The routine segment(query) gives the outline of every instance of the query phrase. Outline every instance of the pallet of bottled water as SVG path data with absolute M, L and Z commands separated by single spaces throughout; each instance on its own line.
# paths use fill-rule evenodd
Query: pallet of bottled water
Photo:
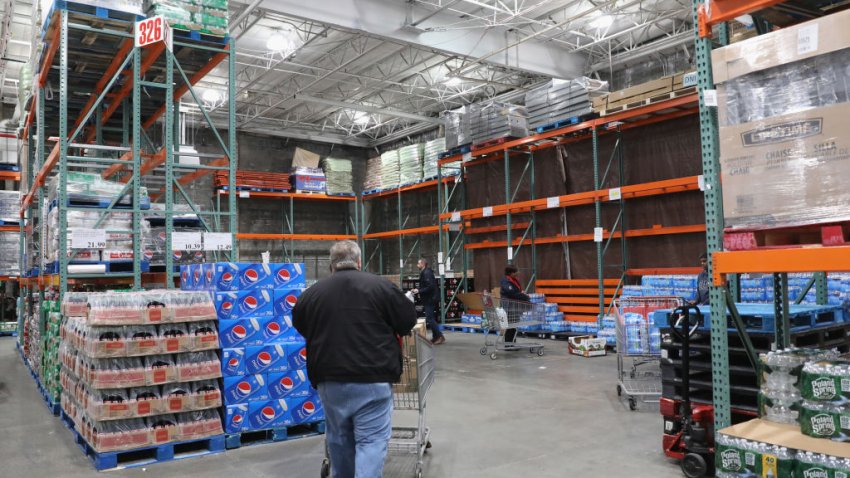
M 760 354 L 759 358 L 761 375 L 761 385 L 758 399 L 760 416 L 767 420 L 779 423 L 797 424 L 799 419 L 799 413 L 804 398 L 802 390 L 804 384 L 801 380 L 801 376 L 810 382 L 810 375 L 803 372 L 808 366 L 811 370 L 810 364 L 838 358 L 838 353 L 831 350 L 792 347 L 785 349 Z M 807 396 L 811 397 L 811 393 L 807 392 Z M 811 390 L 810 383 L 807 388 Z
M 723 433 L 718 433 L 716 439 L 715 465 L 717 478 L 771 477 L 830 478 L 850 478 L 850 458 L 835 456 L 804 450 L 797 450 L 782 446 L 730 436 Z

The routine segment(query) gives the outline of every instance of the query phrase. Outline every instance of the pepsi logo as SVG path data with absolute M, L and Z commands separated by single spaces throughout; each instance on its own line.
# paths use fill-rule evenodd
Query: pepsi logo
M 299 357 L 305 361 L 306 361 L 307 357 L 307 353 L 306 348 L 302 348 L 299 352 Z
M 266 420 L 273 420 L 275 417 L 275 409 L 269 406 L 267 406 L 263 408 L 261 412 L 263 416 Z
M 182 272 L 182 279 L 184 282 L 188 280 L 188 272 L 184 269 Z
M 147 250 L 145 250 L 143 254 L 144 258 L 148 260 L 150 260 L 152 259 L 154 255 L 153 251 Z
M 231 358 L 230 360 L 229 358 L 228 365 L 230 367 L 238 367 L 239 363 L 239 360 L 236 358 Z
M 247 308 L 251 310 L 253 310 L 257 308 L 259 304 L 257 298 L 253 296 L 246 296 L 243 301 L 243 305 Z
M 237 414 L 232 417 L 232 422 L 236 425 L 240 425 L 243 421 L 243 416 L 239 414 Z
M 166 239 L 166 233 L 164 232 L 162 232 L 158 234 L 158 238 L 162 241 L 164 242 Z
M 250 283 L 254 283 L 258 281 L 259 279 L 259 275 L 257 271 L 253 269 L 249 269 L 244 272 L 244 276 L 246 280 Z
M 277 276 L 279 280 L 281 283 L 285 283 L 291 280 L 291 275 L 289 271 L 284 268 L 279 270 Z
M 232 310 L 233 306 L 232 302 L 228 301 L 226 301 L 222 303 L 221 308 L 224 311 L 228 311 Z
M 233 274 L 229 272 L 224 272 L 221 277 L 221 282 L 226 283 L 230 283 L 233 279 Z
M 200 278 L 200 271 L 197 269 L 195 269 L 193 275 L 195 281 L 198 282 Z
M 290 377 L 286 376 L 280 380 L 280 385 L 284 390 L 289 391 L 293 389 L 294 387 L 294 382 Z
M 303 403 L 301 408 L 303 412 L 307 415 L 311 415 L 316 411 L 316 407 L 314 403 L 313 402 L 308 400 Z
M 242 397 L 246 397 L 250 394 L 252 390 L 252 386 L 249 382 L 243 381 L 244 382 L 240 382 L 237 386 L 237 391 L 238 395 Z
M 298 298 L 294 294 L 290 294 L 285 298 L 286 306 L 291 309 L 292 308 L 296 305 Z
M 207 269 L 206 272 L 206 278 L 207 282 L 211 282 L 212 280 L 212 271 L 209 269 Z
M 231 330 L 231 334 L 238 339 L 244 339 L 247 335 L 247 331 L 245 327 L 241 325 L 236 325 Z M 233 358 L 235 359 L 231 359 L 237 361 L 237 365 L 238 363 L 238 359 Z
M 198 251 L 194 252 L 194 257 L 197 259 L 203 259 L 204 255 L 205 254 L 201 251 Z
M 182 251 L 173 251 L 173 257 L 175 260 L 179 260 L 181 259 L 183 255 Z M 197 272 L 194 274 L 197 275 Z
M 279 323 L 275 322 L 269 322 L 266 327 L 267 334 L 271 336 L 275 336 L 280 334 L 281 330 L 281 327 Z
M 271 354 L 265 351 L 262 351 L 258 356 L 258 361 L 259 361 L 261 365 L 267 366 L 271 364 L 272 360 L 272 358 Z

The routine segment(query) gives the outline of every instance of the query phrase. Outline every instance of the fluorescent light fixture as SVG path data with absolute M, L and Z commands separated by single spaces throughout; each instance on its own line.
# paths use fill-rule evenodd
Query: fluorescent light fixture
M 613 16 L 606 14 L 602 14 L 597 17 L 590 22 L 591 26 L 598 29 L 605 29 L 609 27 L 613 24 L 614 20 Z
M 460 78 L 456 77 L 449 77 L 444 80 L 444 84 L 449 87 L 455 87 L 459 86 L 462 82 Z
M 267 49 L 271 51 L 276 52 L 284 51 L 288 47 L 289 43 L 282 33 L 280 31 L 276 31 L 272 35 L 268 37 L 266 44 Z
M 357 124 L 364 125 L 369 123 L 371 119 L 367 113 L 363 112 L 356 112 L 353 116 L 353 122 Z
M 206 89 L 202 94 L 202 99 L 204 102 L 214 104 L 221 100 L 223 96 L 221 92 L 217 90 L 213 89 Z

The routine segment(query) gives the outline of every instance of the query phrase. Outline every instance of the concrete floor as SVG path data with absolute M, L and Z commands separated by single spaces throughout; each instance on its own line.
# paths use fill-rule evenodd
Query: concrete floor
M 438 373 L 428 404 L 433 447 L 426 457 L 426 477 L 486 477 L 491 478 L 593 476 L 664 478 L 682 476 L 676 464 L 664 458 L 660 448 L 661 422 L 656 405 L 643 405 L 642 411 L 632 412 L 616 397 L 616 356 L 587 359 L 566 354 L 566 341 L 546 341 L 547 355 L 539 357 L 519 352 L 503 354 L 495 362 L 478 354 L 484 336 L 476 334 L 447 333 L 448 342 L 438 347 Z M 1 338 L 0 347 L 0 476 L 7 478 L 73 478 L 98 476 L 58 419 L 50 416 L 14 346 L 14 338 Z M 247 447 L 220 454 L 107 473 L 115 477 L 170 477 L 197 476 L 206 478 L 263 477 L 287 478 L 318 477 L 324 449 L 321 436 L 280 443 Z M 388 462 L 385 477 L 401 476 L 393 472 L 407 464 L 396 460 Z

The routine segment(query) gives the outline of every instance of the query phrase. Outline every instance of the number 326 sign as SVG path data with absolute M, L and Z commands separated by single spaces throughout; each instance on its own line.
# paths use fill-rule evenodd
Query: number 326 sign
M 162 41 L 166 42 L 166 46 L 170 51 L 172 48 L 172 33 L 170 27 L 163 16 L 156 16 L 135 23 L 135 47 L 142 47 Z

